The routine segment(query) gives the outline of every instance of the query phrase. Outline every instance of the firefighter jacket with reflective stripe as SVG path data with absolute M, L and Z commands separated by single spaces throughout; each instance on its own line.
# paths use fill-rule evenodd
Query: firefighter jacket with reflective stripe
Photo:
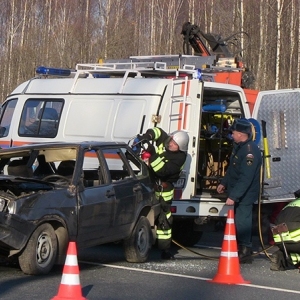
M 155 153 L 151 155 L 149 160 L 150 166 L 154 172 L 156 177 L 160 179 L 163 182 L 175 182 L 178 180 L 181 171 L 185 162 L 187 154 L 181 151 L 174 152 L 167 149 L 168 144 L 170 140 L 170 136 L 163 130 L 161 128 L 155 127 L 155 128 L 147 130 L 146 134 L 148 135 L 151 140 L 155 141 L 156 147 Z
M 284 232 L 281 234 L 283 241 L 287 242 L 296 243 L 300 242 L 300 199 L 296 199 L 285 206 L 282 210 L 278 215 L 275 221 L 276 226 L 277 225 L 283 223 L 287 224 L 288 232 Z M 274 235 L 274 240 L 276 243 L 280 243 L 281 241 L 280 237 L 277 233 L 277 235 Z

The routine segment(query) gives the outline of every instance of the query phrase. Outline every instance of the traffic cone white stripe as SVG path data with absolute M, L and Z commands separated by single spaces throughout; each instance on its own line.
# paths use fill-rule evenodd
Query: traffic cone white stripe
M 224 235 L 224 240 L 230 240 L 228 241 L 232 240 L 236 240 L 236 236 L 234 235 Z
M 78 265 L 77 256 L 75 255 L 67 255 L 66 259 L 65 264 L 69 266 L 76 266 Z
M 72 285 L 78 285 L 80 284 L 80 280 L 78 275 L 76 274 L 62 274 L 61 284 Z
M 234 219 L 232 218 L 228 218 L 226 222 L 226 223 L 230 224 L 234 224 Z
M 232 252 L 225 251 L 221 251 L 221 252 L 220 256 L 225 257 L 238 257 L 238 253 L 236 251 Z

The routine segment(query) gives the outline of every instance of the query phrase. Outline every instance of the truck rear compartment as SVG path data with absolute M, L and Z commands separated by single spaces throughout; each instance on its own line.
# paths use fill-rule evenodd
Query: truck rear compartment
M 208 192 L 213 198 L 225 199 L 225 195 L 221 195 L 217 194 L 216 189 L 221 179 L 225 175 L 228 165 L 233 145 L 233 141 L 231 135 L 230 127 L 235 119 L 243 117 L 243 114 L 238 94 L 230 92 L 227 93 L 223 91 L 218 93 L 214 90 L 206 89 L 204 92 L 202 112 L 200 124 L 200 139 L 198 155 L 197 180 L 197 185 L 196 194 L 200 195 Z

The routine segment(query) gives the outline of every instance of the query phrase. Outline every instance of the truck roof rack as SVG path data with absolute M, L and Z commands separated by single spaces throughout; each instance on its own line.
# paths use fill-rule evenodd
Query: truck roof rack
M 215 74 L 222 72 L 240 72 L 244 69 L 238 67 L 233 58 L 222 58 L 217 61 L 215 56 L 205 56 L 183 55 L 166 55 L 144 56 L 132 56 L 127 59 L 123 59 L 117 60 L 109 59 L 103 62 L 95 63 L 81 63 L 77 64 L 75 70 L 61 69 L 43 67 L 39 67 L 36 69 L 36 73 L 42 76 L 70 77 L 75 79 L 74 80 L 72 91 L 76 84 L 78 78 L 96 78 L 123 77 L 124 82 L 129 77 L 169 77 L 174 78 L 187 76 L 204 80 L 205 81 L 215 81 L 214 78 Z
M 238 67 L 233 58 L 220 58 L 216 63 L 216 57 L 214 56 L 205 57 L 190 55 L 157 55 L 153 56 L 132 56 L 127 59 L 109 59 L 102 63 L 84 64 L 76 64 L 76 72 L 84 72 L 89 73 L 96 77 L 95 74 L 105 73 L 112 76 L 124 76 L 125 72 L 130 73 L 130 70 L 133 70 L 141 76 L 149 76 L 153 77 L 158 76 L 179 76 L 180 74 L 193 75 L 197 69 L 200 69 L 203 74 L 209 74 L 221 72 L 239 72 L 243 70 L 242 68 Z

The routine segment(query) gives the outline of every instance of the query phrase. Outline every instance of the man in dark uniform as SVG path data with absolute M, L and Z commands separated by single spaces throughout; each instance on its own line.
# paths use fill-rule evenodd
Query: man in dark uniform
M 276 245 L 280 249 L 272 255 L 272 259 L 271 270 L 275 271 L 279 271 L 291 269 L 300 267 L 300 190 L 295 192 L 295 196 L 297 199 L 287 204 L 281 211 L 278 215 L 275 221 L 274 227 L 272 228 L 274 241 Z
M 162 250 L 161 259 L 172 259 L 174 258 L 169 249 L 171 245 L 172 235 L 172 216 L 170 210 L 174 193 L 174 188 L 173 183 L 177 181 L 179 177 L 187 156 L 189 137 L 187 133 L 183 131 L 175 131 L 169 135 L 160 128 L 156 127 L 152 129 L 148 129 L 146 133 L 137 137 L 141 141 L 155 141 L 156 148 L 152 143 L 148 143 L 148 147 L 147 150 L 151 155 L 149 159 L 149 167 L 152 169 L 157 182 L 156 187 L 156 195 L 161 204 L 161 212 L 157 221 L 157 237 L 159 250 Z
M 234 142 L 233 150 L 230 159 L 230 163 L 225 175 L 216 189 L 218 193 L 222 193 L 227 189 L 227 196 L 226 205 L 234 205 L 236 233 L 237 233 L 238 252 L 239 258 L 241 263 L 252 263 L 252 212 L 254 202 L 258 200 L 260 191 L 260 172 L 262 161 L 261 153 L 259 147 L 252 141 L 252 125 L 247 119 L 239 119 L 234 121 L 231 129 Z

